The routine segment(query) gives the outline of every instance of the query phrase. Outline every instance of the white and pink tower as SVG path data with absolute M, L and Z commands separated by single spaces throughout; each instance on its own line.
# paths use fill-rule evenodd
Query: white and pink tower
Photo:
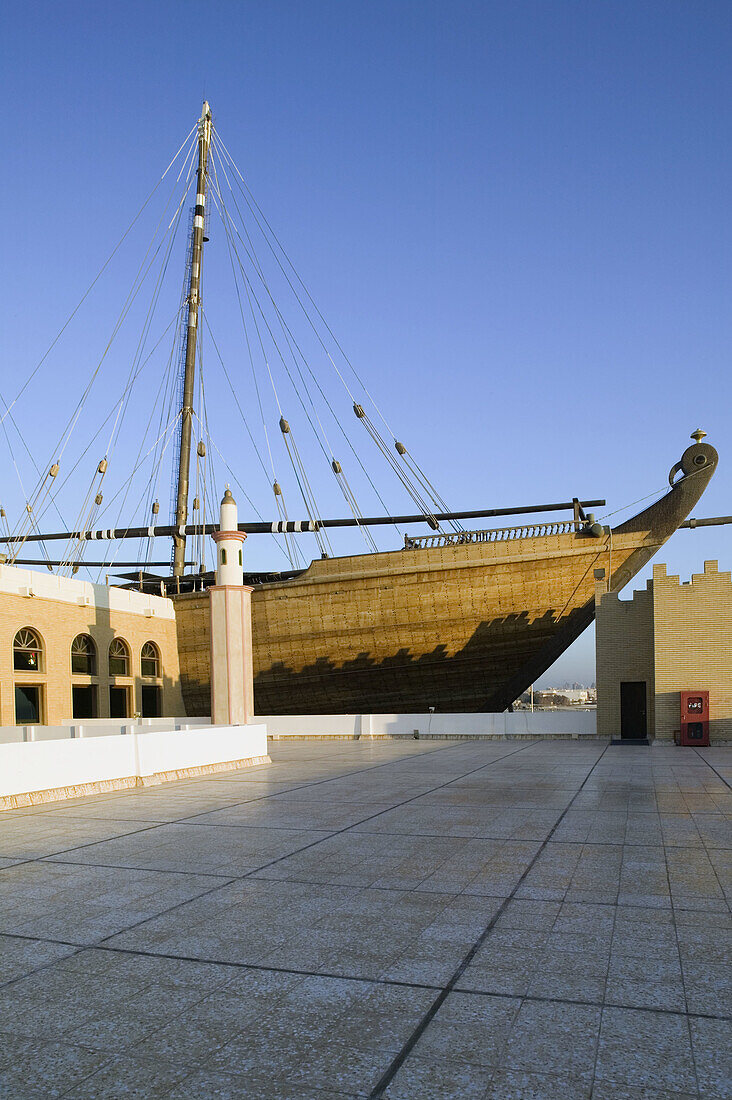
M 243 584 L 243 544 L 247 534 L 238 530 L 238 512 L 235 500 L 227 486 L 220 508 L 220 530 L 212 535 L 215 542 L 217 555 L 216 584 L 209 589 L 211 654 L 211 716 L 213 725 L 244 725 L 252 720 L 254 709 L 251 608 L 252 587 Z

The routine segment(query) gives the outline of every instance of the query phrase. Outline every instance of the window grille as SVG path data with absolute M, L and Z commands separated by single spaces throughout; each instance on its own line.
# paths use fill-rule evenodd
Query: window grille
M 71 648 L 71 658 L 72 674 L 81 675 L 96 675 L 96 647 L 92 638 L 86 634 L 80 634 L 73 640 Z
M 141 656 L 141 672 L 143 677 L 151 677 L 158 678 L 161 674 L 160 670 L 161 666 L 160 655 L 157 645 L 153 641 L 148 641 L 142 645 Z
M 130 652 L 126 642 L 120 638 L 114 638 L 110 645 L 109 652 L 109 671 L 110 675 L 119 676 L 126 676 L 130 675 Z
M 30 628 L 23 628 L 15 634 L 13 646 L 13 666 L 15 671 L 41 671 L 43 651 L 40 639 L 36 632 Z

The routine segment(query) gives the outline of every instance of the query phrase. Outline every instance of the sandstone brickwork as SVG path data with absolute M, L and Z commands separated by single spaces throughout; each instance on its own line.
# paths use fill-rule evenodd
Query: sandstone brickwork
M 649 729 L 653 729 L 654 713 L 654 647 L 652 582 L 648 582 L 647 590 L 634 592 L 632 600 L 620 600 L 617 593 L 603 593 L 597 602 L 596 619 L 597 736 L 611 738 L 620 736 L 621 717 L 620 710 L 620 683 L 624 681 L 647 681 L 647 708 Z
M 597 650 L 598 734 L 616 738 L 620 732 L 620 682 L 624 680 L 645 680 L 648 685 L 649 732 L 660 740 L 671 741 L 679 727 L 679 694 L 685 690 L 708 690 L 710 694 L 710 741 L 732 740 L 732 574 L 719 571 L 717 561 L 706 561 L 703 573 L 693 575 L 689 582 L 680 583 L 680 577 L 667 574 L 665 565 L 656 565 L 646 590 L 634 593 L 632 600 L 619 600 L 616 594 L 604 594 L 597 608 Z
M 211 716 L 210 608 L 208 589 L 201 592 L 186 593 L 175 597 L 174 603 L 176 616 L 177 647 L 180 664 L 181 686 L 187 716 Z
M 161 714 L 172 717 L 185 716 L 181 690 L 175 619 L 170 601 L 63 578 L 51 577 L 2 565 L 0 569 L 0 725 L 15 725 L 15 683 L 40 686 L 43 724 L 58 725 L 70 722 L 73 716 L 72 689 L 74 685 L 96 685 L 97 718 L 109 718 L 109 687 L 116 686 L 128 689 L 129 718 L 142 711 L 142 684 L 159 687 L 161 694 Z M 32 671 L 14 670 L 13 645 L 17 631 L 30 627 L 39 636 L 42 648 L 40 667 Z M 71 643 L 80 634 L 90 635 L 96 647 L 96 670 L 93 676 L 72 674 Z M 129 676 L 114 676 L 109 673 L 109 648 L 113 638 L 122 638 L 130 649 Z M 160 654 L 160 676 L 142 678 L 141 653 L 143 643 L 153 641 Z
M 603 569 L 614 578 L 649 540 L 647 529 L 590 539 L 574 532 L 569 524 L 554 524 L 555 533 L 443 545 L 398 551 L 314 561 L 301 575 L 285 582 L 258 584 L 252 594 L 255 708 L 259 714 L 370 713 L 377 699 L 380 711 L 423 712 L 435 703 L 447 711 L 479 711 L 505 708 L 490 705 L 497 691 L 594 598 L 594 570 Z M 210 714 L 210 633 L 208 595 L 204 592 L 174 595 L 183 693 L 189 716 Z

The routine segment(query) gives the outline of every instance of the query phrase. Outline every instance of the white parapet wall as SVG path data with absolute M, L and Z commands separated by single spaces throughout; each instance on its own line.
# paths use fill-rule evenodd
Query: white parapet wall
M 596 736 L 596 711 L 579 709 L 575 710 L 523 711 L 496 713 L 375 714 L 367 715 L 257 716 L 257 720 L 266 723 L 270 739 L 302 738 L 311 739 L 361 739 L 418 737 L 441 739 L 464 738 L 508 739 L 519 738 L 572 738 Z
M 212 725 L 210 718 L 186 718 L 177 719 L 163 718 L 120 719 L 81 719 L 60 725 L 42 725 L 0 726 L 0 747 L 4 744 L 94 737 L 158 731 L 186 730 Z
M 269 762 L 266 725 L 262 721 L 244 726 L 199 726 L 189 729 L 145 729 L 138 726 L 135 732 L 111 733 L 106 736 L 79 737 L 0 744 L 0 810 L 102 791 L 149 785 L 211 772 Z
M 109 585 L 102 585 L 74 578 L 67 578 L 56 574 L 20 568 L 0 563 L 0 593 L 45 599 L 79 605 L 99 610 L 129 612 L 152 618 L 175 620 L 174 602 L 167 598 Z

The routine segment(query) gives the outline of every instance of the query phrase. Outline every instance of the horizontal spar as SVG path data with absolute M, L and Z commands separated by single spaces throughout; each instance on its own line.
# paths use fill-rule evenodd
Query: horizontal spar
M 461 520 L 575 509 L 575 501 L 508 508 L 442 513 L 429 517 L 423 514 L 379 517 L 292 521 L 248 522 L 238 524 L 238 529 L 248 534 L 291 533 L 307 533 L 322 528 L 355 527 L 428 522 L 431 518 L 440 521 Z M 0 536 L 0 543 L 29 542 L 42 542 L 66 539 L 88 541 L 162 537 L 181 535 L 213 534 L 219 530 L 219 524 L 190 525 L 180 529 L 174 525 L 147 527 L 135 527 L 79 532 L 63 532 L 23 536 L 18 535 Z M 579 509 L 605 506 L 605 500 L 577 501 Z
M 692 518 L 680 524 L 680 528 L 691 529 L 702 527 L 715 526 L 732 524 L 732 516 L 721 516 L 723 517 Z
M 170 567 L 170 561 L 136 562 L 112 561 L 75 561 L 63 560 L 16 558 L 12 564 L 23 567 L 27 565 L 52 567 L 67 566 L 78 566 L 87 569 L 99 567 L 104 568 L 116 567 L 123 568 L 149 568 Z M 192 561 L 184 563 L 188 566 L 198 564 Z
M 351 518 L 326 520 L 319 521 L 322 527 L 345 527 L 428 522 L 430 518 L 434 518 L 439 522 L 446 521 L 536 513 L 574 509 L 575 501 L 500 509 L 489 509 L 444 513 L 435 513 L 433 517 L 428 517 L 423 514 L 386 517 L 374 517 L 357 520 Z M 577 501 L 581 509 L 605 506 L 605 500 Z

